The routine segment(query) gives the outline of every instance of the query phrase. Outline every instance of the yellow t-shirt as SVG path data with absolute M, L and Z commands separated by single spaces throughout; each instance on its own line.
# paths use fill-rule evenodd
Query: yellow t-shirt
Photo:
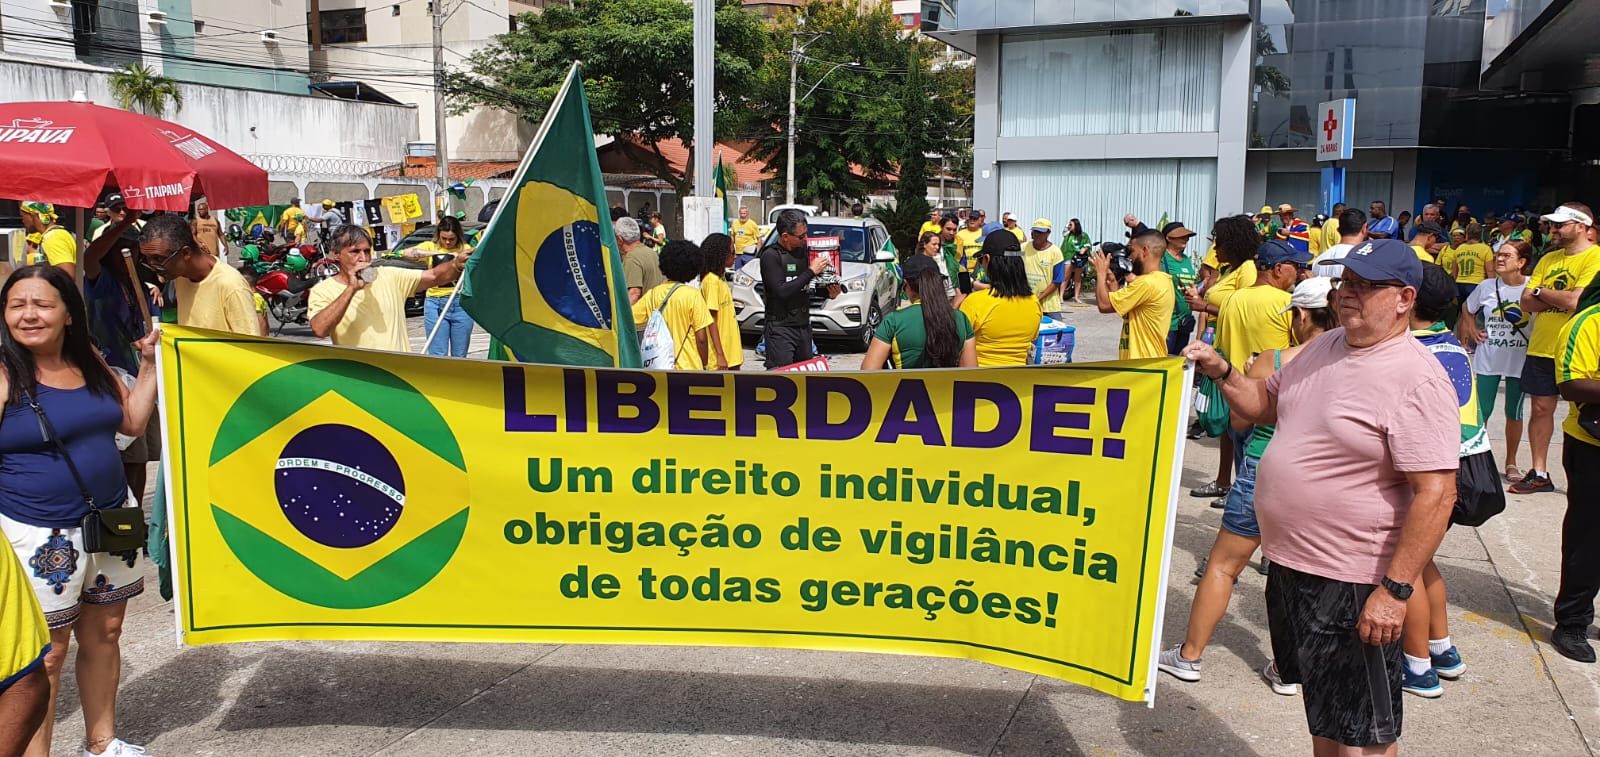
M 1117 314 L 1124 319 L 1119 346 L 1119 359 L 1125 360 L 1167 357 L 1167 339 L 1176 295 L 1170 275 L 1158 270 L 1138 276 L 1133 282 L 1109 294 L 1109 298 Z
M 303 225 L 305 223 L 307 216 L 303 210 L 297 207 L 291 206 L 283 211 L 280 217 L 285 224 L 292 222 L 299 225 Z
M 1043 250 L 1038 250 L 1031 242 L 1023 246 L 1023 260 L 1026 273 L 1030 286 L 1036 296 L 1056 281 L 1057 270 L 1060 269 L 1063 276 L 1065 263 L 1063 252 L 1056 245 L 1049 245 Z M 1062 311 L 1062 300 L 1059 285 L 1056 291 L 1040 301 L 1042 311 L 1048 313 Z
M 704 276 L 701 281 L 700 291 L 707 308 L 714 311 L 712 315 L 715 325 L 710 338 L 719 340 L 730 369 L 737 369 L 743 363 L 743 350 L 739 325 L 731 291 L 725 280 L 714 272 Z M 715 350 L 711 348 L 708 352 L 708 359 L 715 361 Z
M 1590 282 L 1600 268 L 1600 247 L 1591 246 L 1582 252 L 1570 256 L 1562 248 L 1546 254 L 1539 261 L 1526 284 L 1526 292 L 1540 287 L 1560 291 L 1582 291 Z M 1557 354 L 1559 332 L 1573 315 L 1568 311 L 1551 309 L 1539 313 L 1534 319 L 1527 355 L 1554 358 Z
M 1574 380 L 1600 380 L 1600 306 L 1592 306 L 1574 315 L 1561 329 L 1558 336 L 1558 353 L 1555 359 L 1557 383 L 1563 383 Z M 1570 403 L 1569 412 L 1563 424 L 1563 431 L 1574 438 L 1592 445 L 1600 446 L 1600 441 L 1585 431 L 1578 422 L 1580 412 L 1579 403 Z
M 452 255 L 458 252 L 471 252 L 473 248 L 466 244 L 455 250 L 448 250 L 439 246 L 436 242 L 430 240 L 422 243 L 411 249 L 410 252 L 423 253 L 432 255 L 437 254 Z M 455 282 L 453 281 L 446 285 L 431 287 L 426 292 L 426 297 L 450 297 L 455 287 Z M 427 262 L 430 268 L 442 261 L 430 258 Z
M 1290 346 L 1292 313 L 1278 312 L 1290 304 L 1292 293 L 1265 284 L 1238 290 L 1224 303 L 1218 316 L 1215 343 L 1218 349 L 1238 371 L 1242 372 L 1252 355 L 1275 349 L 1286 349 Z
M 1020 226 L 1007 229 L 1018 239 L 1019 243 L 1028 241 L 1026 237 L 1027 233 Z
M 730 228 L 734 242 L 734 253 L 741 254 L 749 247 L 758 243 L 759 237 L 759 225 L 753 220 L 747 219 L 742 221 L 738 220 L 731 221 Z
M 252 294 L 255 310 L 258 315 L 263 317 L 267 315 L 269 311 L 267 303 L 263 296 L 259 292 L 252 290 Z
M 1336 245 L 1340 244 L 1342 238 L 1338 229 L 1338 218 L 1331 218 L 1322 226 L 1323 246 L 1323 250 L 1330 249 Z
M 40 244 L 40 249 L 48 265 L 55 266 L 66 264 L 76 264 L 78 260 L 78 252 L 76 239 L 72 233 L 65 228 L 53 227 L 43 233 Z
M 1466 243 L 1453 249 L 1450 258 L 1457 268 L 1456 283 L 1475 285 L 1485 280 L 1492 269 L 1494 253 L 1488 245 L 1480 243 Z M 1441 255 L 1440 265 L 1444 265 L 1445 255 Z
M 336 345 L 405 353 L 411 351 L 404 312 L 405 301 L 415 294 L 424 272 L 396 267 L 376 267 L 377 278 L 354 295 L 341 321 L 333 327 L 332 342 Z M 343 293 L 347 286 L 336 278 L 329 278 L 313 286 L 308 297 L 308 315 L 314 317 Z
M 977 255 L 982 246 L 980 239 L 982 235 L 981 229 L 976 231 L 963 228 L 956 232 L 954 242 L 965 270 L 969 273 L 975 272 Z
M 923 234 L 931 232 L 938 234 L 942 234 L 942 223 L 937 221 L 928 221 L 923 224 L 919 230 L 918 235 L 919 239 Z
M 1433 255 L 1427 252 L 1427 251 L 1424 247 L 1417 245 L 1410 245 L 1411 249 L 1413 250 L 1420 260 L 1426 263 L 1434 263 L 1435 259 Z
M 1008 298 L 997 296 L 991 288 L 975 292 L 963 300 L 959 310 L 966 315 L 973 325 L 978 367 L 1026 365 L 1029 350 L 1038 335 L 1042 313 L 1037 300 L 1031 296 Z
M 1246 261 L 1245 263 L 1221 275 L 1217 282 L 1204 292 L 1204 298 L 1207 304 L 1216 306 L 1220 309 L 1227 299 L 1235 292 L 1254 285 L 1259 271 L 1253 261 Z
M 50 634 L 37 597 L 25 571 L 9 542 L 0 541 L 0 581 L 0 691 L 8 687 L 42 664 L 44 655 L 50 645 Z
M 172 280 L 177 299 L 177 323 L 183 326 L 250 335 L 260 335 L 260 326 L 254 299 L 255 292 L 237 270 L 220 262 L 214 262 L 211 270 L 202 282 L 194 282 L 181 276 Z
M 673 338 L 676 355 L 675 368 L 679 370 L 705 370 L 696 342 L 695 333 L 711 325 L 713 320 L 700 290 L 688 285 L 668 280 L 663 282 L 644 294 L 633 306 L 635 325 L 642 334 L 652 311 L 663 306 L 662 315 Z M 707 337 L 717 338 L 714 332 Z
M 1202 260 L 1202 267 L 1209 267 L 1215 270 L 1220 270 L 1220 262 L 1216 254 L 1216 248 L 1214 243 L 1210 244 L 1206 253 Z

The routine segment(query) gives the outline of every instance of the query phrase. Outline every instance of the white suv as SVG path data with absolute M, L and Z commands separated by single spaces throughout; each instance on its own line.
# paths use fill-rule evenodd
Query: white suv
M 847 338 L 865 350 L 883 317 L 898 306 L 901 279 L 896 251 L 883 224 L 874 218 L 841 218 L 809 216 L 806 221 L 809 246 L 813 249 L 839 249 L 842 269 L 838 275 L 844 291 L 831 301 L 820 288 L 812 289 L 810 320 L 816 337 Z M 736 313 L 743 332 L 758 334 L 764 330 L 765 310 L 759 258 L 748 262 L 734 273 L 731 283 Z M 770 231 L 763 239 L 763 247 L 772 242 L 775 237 Z

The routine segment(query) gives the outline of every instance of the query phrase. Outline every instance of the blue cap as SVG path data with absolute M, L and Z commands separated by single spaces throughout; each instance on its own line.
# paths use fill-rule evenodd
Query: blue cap
M 1382 219 L 1375 219 L 1368 222 L 1367 229 L 1372 233 L 1385 234 L 1393 236 L 1399 233 L 1399 228 L 1398 223 L 1393 217 L 1387 216 Z
M 1377 239 L 1368 241 L 1352 249 L 1342 258 L 1328 260 L 1370 281 L 1382 281 L 1397 280 L 1410 287 L 1420 288 L 1423 281 L 1422 263 L 1413 249 L 1400 240 L 1388 239 Z
M 1298 249 L 1285 240 L 1272 239 L 1268 241 L 1259 248 L 1256 256 L 1259 266 L 1266 268 L 1279 264 L 1292 262 L 1304 264 L 1311 263 L 1312 257 L 1308 251 Z

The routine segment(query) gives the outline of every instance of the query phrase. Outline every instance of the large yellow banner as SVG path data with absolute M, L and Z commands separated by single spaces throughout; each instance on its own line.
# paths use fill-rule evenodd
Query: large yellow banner
M 968 657 L 1072 681 L 1130 700 L 1151 698 L 1187 383 L 1181 359 L 1031 368 L 807 374 L 651 372 L 464 361 L 331 348 L 168 327 L 162 336 L 162 386 L 180 632 L 188 644 L 281 639 L 338 639 L 734 645 L 868 651 Z

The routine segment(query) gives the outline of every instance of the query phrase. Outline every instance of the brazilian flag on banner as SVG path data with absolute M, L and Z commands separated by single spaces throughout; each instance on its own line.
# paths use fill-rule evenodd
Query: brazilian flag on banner
M 229 225 L 238 224 L 246 237 L 264 230 L 275 230 L 283 211 L 289 208 L 289 205 L 263 205 L 228 209 L 224 211 L 224 219 Z
M 578 64 L 574 64 L 516 173 L 511 188 L 496 211 L 466 267 L 459 297 L 466 312 L 519 361 L 579 366 L 642 367 L 619 250 L 615 241 L 596 152 L 588 106 Z

